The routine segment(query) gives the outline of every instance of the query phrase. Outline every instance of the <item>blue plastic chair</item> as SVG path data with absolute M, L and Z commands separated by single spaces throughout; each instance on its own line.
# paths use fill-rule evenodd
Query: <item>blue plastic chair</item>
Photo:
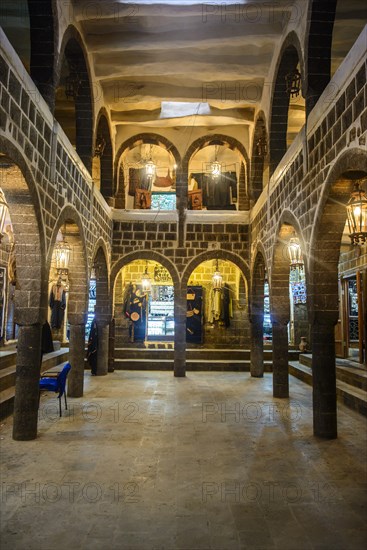
M 66 363 L 63 368 L 61 372 L 55 377 L 51 377 L 47 376 L 41 377 L 39 384 L 39 391 L 52 391 L 58 393 L 60 417 L 62 416 L 61 403 L 61 398 L 64 394 L 65 404 L 65 408 L 67 411 L 67 401 L 65 387 L 66 389 L 66 384 L 67 376 L 71 368 L 70 363 Z

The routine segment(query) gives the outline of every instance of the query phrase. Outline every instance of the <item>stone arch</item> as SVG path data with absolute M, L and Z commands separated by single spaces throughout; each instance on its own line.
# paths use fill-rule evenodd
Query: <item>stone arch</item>
M 113 170 L 113 147 L 111 137 L 111 131 L 108 114 L 105 108 L 101 108 L 98 114 L 95 129 L 94 145 L 100 137 L 104 140 L 105 145 L 103 153 L 100 157 L 100 189 L 101 193 L 108 203 L 112 205 L 113 201 L 114 191 L 113 187 L 114 183 Z
M 64 233 L 71 248 L 69 267 L 69 295 L 67 307 L 67 317 L 70 329 L 69 344 L 69 360 L 72 366 L 69 377 L 68 388 L 68 395 L 75 397 L 83 396 L 84 379 L 85 335 L 85 328 L 88 300 L 88 271 L 86 239 L 82 222 L 78 212 L 72 205 L 66 205 L 62 210 L 56 222 L 52 236 L 47 261 L 47 267 L 49 273 L 54 245 L 58 233 L 64 226 Z
M 113 355 L 114 350 L 109 348 L 110 325 L 112 318 L 112 302 L 110 294 L 109 282 L 109 267 L 107 251 L 105 244 L 100 238 L 95 248 L 95 252 L 93 256 L 93 264 L 95 272 L 96 282 L 96 296 L 95 319 L 97 324 L 98 338 L 97 361 L 96 370 L 95 374 L 100 375 L 106 375 L 109 370 L 109 359 L 111 354 Z
M 179 151 L 172 142 L 162 135 L 153 133 L 140 133 L 142 134 L 137 134 L 129 138 L 121 144 L 115 156 L 114 169 L 115 179 L 115 183 L 114 187 L 119 197 L 119 202 L 121 208 L 125 208 L 125 198 L 123 176 L 121 178 L 120 163 L 122 154 L 127 150 L 131 149 L 140 144 L 145 143 L 155 145 L 162 147 L 171 153 L 174 157 L 177 168 L 177 173 L 179 173 L 181 165 L 181 157 Z
M 109 266 L 107 249 L 103 240 L 99 239 L 93 255 L 93 266 L 95 271 L 96 281 L 96 320 L 100 323 L 108 324 L 111 319 L 111 306 L 110 287 Z
M 288 324 L 290 320 L 290 307 L 289 284 L 290 268 L 287 248 L 289 240 L 295 232 L 298 237 L 302 249 L 304 252 L 304 242 L 301 230 L 297 220 L 292 212 L 285 210 L 282 214 L 278 223 L 275 240 L 272 249 L 271 276 L 270 277 L 270 302 L 273 338 L 273 393 L 274 397 L 289 397 L 288 358 Z
M 251 268 L 250 295 L 251 296 L 250 303 L 250 307 L 251 315 L 263 315 L 264 305 L 264 290 L 265 274 L 268 270 L 267 265 L 266 253 L 263 244 L 259 242 L 257 245 L 253 255 L 253 260 Z M 255 300 L 262 299 L 262 303 Z
M 308 260 L 306 252 L 306 245 L 302 230 L 299 221 L 293 213 L 289 210 L 284 210 L 282 213 L 278 222 L 271 254 L 272 258 L 270 267 L 271 267 L 269 279 L 271 296 L 273 287 L 275 291 L 274 297 L 276 303 L 279 308 L 278 312 L 282 318 L 288 318 L 289 294 L 288 290 L 289 284 L 289 268 L 288 243 L 293 234 L 299 239 L 305 266 L 306 281 L 308 278 Z M 278 301 L 284 300 L 282 306 Z M 271 300 L 271 307 L 273 310 L 273 305 Z
M 165 267 L 170 274 L 172 278 L 173 284 L 175 288 L 180 284 L 180 278 L 176 266 L 169 260 L 163 255 L 153 251 L 143 250 L 129 253 L 124 256 L 115 262 L 112 267 L 111 272 L 111 289 L 113 289 L 115 285 L 116 278 L 120 270 L 128 264 L 136 260 L 148 260 L 155 261 L 159 263 Z
M 248 175 L 250 163 L 247 151 L 243 144 L 235 138 L 221 134 L 214 134 L 212 135 L 206 135 L 197 139 L 190 145 L 186 151 L 182 161 L 181 173 L 178 182 L 180 182 L 180 189 L 177 190 L 178 196 L 180 195 L 183 206 L 185 207 L 187 200 L 188 169 L 190 160 L 194 154 L 204 147 L 212 145 L 226 145 L 232 150 L 237 150 L 242 157 L 243 162 L 241 166 L 240 174 L 239 193 L 239 210 L 247 210 L 249 206 L 248 197 Z
M 263 111 L 260 111 L 257 115 L 255 122 L 255 126 L 252 145 L 251 168 L 251 174 L 249 195 L 252 200 L 256 201 L 259 197 L 263 189 L 264 181 L 264 172 L 267 162 L 267 157 L 269 149 L 267 128 L 265 115 Z
M 249 268 L 247 262 L 238 255 L 232 252 L 224 250 L 210 250 L 198 255 L 189 262 L 184 270 L 182 274 L 181 281 L 182 286 L 186 287 L 188 283 L 190 275 L 194 270 L 197 267 L 203 262 L 214 259 L 225 260 L 230 261 L 238 267 L 242 274 L 248 288 L 250 277 Z
M 35 182 L 26 162 L 17 148 L 7 140 L 1 138 L 0 151 L 1 187 L 9 207 L 15 242 L 14 248 L 9 250 L 10 255 L 14 254 L 16 265 L 15 310 L 15 322 L 19 325 L 17 350 L 14 413 L 13 438 L 17 440 L 28 440 L 35 439 L 37 435 L 39 382 L 41 359 L 41 326 L 45 319 L 46 272 L 44 263 L 45 251 L 44 229 L 39 198 Z
M 35 1 L 28 0 L 28 7 L 30 23 L 30 40 L 31 44 L 30 67 L 30 74 L 38 89 L 53 113 L 55 103 L 56 73 L 56 68 L 55 63 L 58 40 L 58 13 L 56 0 L 40 1 Z
M 333 165 L 325 181 L 316 212 L 314 225 L 311 237 L 310 256 L 312 261 L 310 266 L 311 280 L 311 303 L 314 317 L 329 315 L 331 320 L 337 321 L 338 309 L 338 267 L 341 239 L 347 216 L 345 207 L 353 187 L 353 181 L 367 176 L 367 152 L 361 149 L 353 148 L 340 154 Z M 320 281 L 324 281 L 322 288 L 322 293 L 318 290 Z
M 356 148 L 340 153 L 326 179 L 316 213 L 314 227 L 311 238 L 310 255 L 310 289 L 309 293 L 312 330 L 313 412 L 314 435 L 329 439 L 337 437 L 336 371 L 335 364 L 335 328 L 338 318 L 338 267 L 341 240 L 347 216 L 345 207 L 353 187 L 353 180 L 367 178 L 367 151 Z
M 302 79 L 302 89 L 304 89 L 304 79 L 305 71 L 301 43 L 295 31 L 291 31 L 284 40 L 278 58 L 277 64 L 274 73 L 274 82 L 271 96 L 270 117 L 269 115 L 270 127 L 270 148 L 269 152 L 270 158 L 270 177 L 287 151 L 287 138 L 288 116 L 290 98 L 286 90 L 286 85 L 285 78 L 288 73 L 296 68 L 299 62 L 300 63 Z
M 83 322 L 86 309 L 88 288 L 87 290 L 88 270 L 88 265 L 86 251 L 87 250 L 84 226 L 79 214 L 75 208 L 70 205 L 66 205 L 61 211 L 55 224 L 51 238 L 46 263 L 46 271 L 49 273 L 55 243 L 58 232 L 65 226 L 72 224 L 77 228 L 72 235 L 67 235 L 67 239 L 72 248 L 69 271 L 71 275 L 70 286 L 69 304 L 73 304 L 69 311 L 69 315 L 72 315 L 73 321 L 77 321 L 77 324 Z
M 337 0 L 313 0 L 309 3 L 308 14 L 308 32 L 306 32 L 306 48 L 307 56 L 305 61 L 307 67 L 305 80 L 306 104 L 306 116 L 310 113 L 328 84 L 331 77 L 331 51 Z
M 251 271 L 250 311 L 251 333 L 251 355 L 250 353 L 251 362 L 250 369 L 252 377 L 263 377 L 264 371 L 264 329 L 263 325 L 264 321 L 264 289 L 265 283 L 266 255 L 265 250 L 262 244 L 258 242 L 254 254 L 254 260 Z
M 15 295 L 17 317 L 16 322 L 20 324 L 31 324 L 43 321 L 45 302 L 43 296 L 45 288 L 46 274 L 45 266 L 42 260 L 45 256 L 46 245 L 42 211 L 39 194 L 31 171 L 27 162 L 17 147 L 4 138 L 0 140 L 0 169 L 7 172 L 2 175 L 0 183 L 8 203 L 16 242 L 22 247 L 19 251 L 15 246 L 15 253 L 17 268 L 17 288 Z M 31 303 L 25 296 L 32 291 L 32 298 Z M 23 304 L 34 304 L 31 308 Z M 33 290 L 29 288 L 31 280 Z
M 73 25 L 69 25 L 63 36 L 58 59 L 57 70 L 57 83 L 60 83 L 62 65 L 65 60 L 70 64 L 75 66 L 81 81 L 77 98 L 74 100 L 75 104 L 76 150 L 88 171 L 91 173 L 92 169 L 93 147 L 94 105 L 94 101 L 92 89 L 92 81 L 88 59 L 87 51 L 82 38 L 78 30 Z

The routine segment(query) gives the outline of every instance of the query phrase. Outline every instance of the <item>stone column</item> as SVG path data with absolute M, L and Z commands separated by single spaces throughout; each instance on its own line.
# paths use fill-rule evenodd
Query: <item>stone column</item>
M 19 326 L 16 365 L 15 399 L 14 406 L 13 438 L 16 440 L 34 440 L 37 436 L 38 409 L 39 407 L 39 387 L 41 356 L 41 324 Z
M 112 319 L 112 320 L 109 327 L 109 340 L 108 359 L 108 372 L 114 372 L 115 352 L 115 319 Z
M 187 289 L 177 285 L 177 290 L 175 287 L 175 297 L 174 314 L 175 324 L 174 347 L 174 377 L 182 377 L 186 376 L 186 321 L 187 299 Z
M 314 322 L 312 326 L 312 338 L 313 342 L 312 349 L 313 398 L 313 423 L 314 435 L 327 439 L 332 439 L 337 437 L 337 407 L 336 384 L 335 340 L 335 327 L 333 322 L 328 322 Z
M 273 358 L 273 397 L 284 398 L 289 397 L 289 387 L 288 364 L 288 337 L 287 320 L 272 320 L 272 336 Z
M 108 371 L 109 347 L 109 325 L 102 322 L 97 322 L 98 332 L 98 338 L 97 361 L 97 376 L 102 376 L 107 375 Z
M 68 396 L 73 397 L 83 397 L 84 377 L 85 359 L 86 355 L 85 346 L 85 323 L 81 324 L 70 324 L 69 353 L 69 361 L 71 365 L 71 370 L 68 376 Z
M 250 367 L 251 377 L 263 377 L 264 371 L 264 354 L 263 331 L 263 314 L 255 315 L 253 314 L 251 318 L 251 340 L 250 358 L 251 360 Z

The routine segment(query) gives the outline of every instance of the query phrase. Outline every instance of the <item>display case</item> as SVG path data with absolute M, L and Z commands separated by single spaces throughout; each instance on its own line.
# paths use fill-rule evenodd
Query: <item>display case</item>
M 158 317 L 152 316 L 148 316 L 148 339 L 168 339 L 166 338 L 173 339 L 174 331 L 174 321 L 173 317 L 164 316 Z

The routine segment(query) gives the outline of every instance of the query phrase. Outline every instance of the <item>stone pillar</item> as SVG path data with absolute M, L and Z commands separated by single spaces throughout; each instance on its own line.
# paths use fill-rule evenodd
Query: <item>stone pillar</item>
M 187 299 L 187 289 L 177 285 L 177 290 L 175 287 L 175 297 L 174 314 L 175 324 L 174 347 L 174 377 L 182 377 L 186 376 L 186 321 Z
M 289 397 L 289 387 L 288 364 L 288 337 L 287 320 L 278 320 L 276 321 L 272 320 L 272 336 L 273 358 L 273 397 L 284 398 Z
M 15 399 L 14 406 L 13 438 L 16 440 L 34 440 L 37 436 L 38 409 L 39 407 L 39 387 L 41 356 L 41 324 L 19 326 L 16 365 Z
M 251 360 L 250 367 L 251 377 L 263 377 L 264 371 L 264 354 L 263 331 L 263 315 L 252 315 L 251 322 L 251 340 L 250 358 Z
M 98 331 L 98 338 L 97 361 L 97 376 L 102 376 L 107 375 L 108 371 L 109 347 L 109 325 L 105 323 L 97 323 Z
M 335 343 L 335 327 L 333 322 L 326 323 L 322 324 L 318 322 L 312 325 L 312 338 L 313 342 L 312 349 L 313 398 L 313 423 L 314 435 L 327 439 L 332 439 L 337 437 L 337 407 L 336 384 Z
M 68 396 L 73 397 L 83 397 L 84 378 L 85 358 L 86 354 L 85 349 L 85 323 L 81 324 L 70 324 L 69 353 L 69 361 L 71 365 L 71 370 L 68 376 Z
M 112 320 L 109 327 L 109 340 L 108 359 L 108 372 L 114 372 L 115 350 L 115 319 L 112 319 Z

